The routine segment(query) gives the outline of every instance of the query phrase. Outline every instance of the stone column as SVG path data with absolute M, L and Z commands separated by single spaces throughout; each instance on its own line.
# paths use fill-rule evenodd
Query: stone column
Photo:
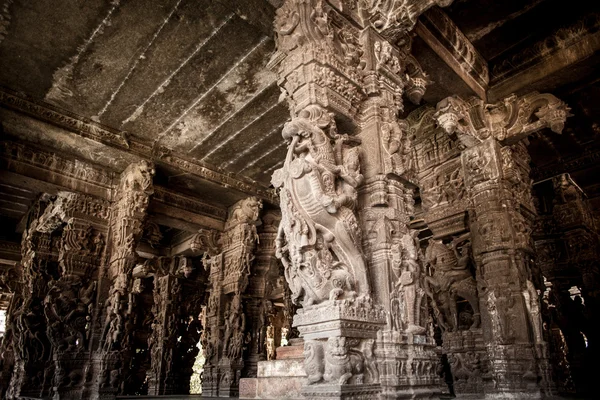
M 154 302 L 152 310 L 153 317 L 152 332 L 148 340 L 148 346 L 151 356 L 151 368 L 147 371 L 148 389 L 148 395 L 155 396 L 173 394 L 175 390 L 175 383 L 173 378 L 174 358 L 180 315 L 180 308 L 182 304 L 182 281 L 177 275 L 178 266 L 175 259 L 163 259 L 161 265 L 154 273 L 154 288 L 153 292 Z
M 16 399 L 22 396 L 41 397 L 51 395 L 54 372 L 54 364 L 52 360 L 52 346 L 47 334 L 46 319 L 44 313 L 44 300 L 48 291 L 47 282 L 51 280 L 56 276 L 58 267 L 58 255 L 55 249 L 59 239 L 48 233 L 37 232 L 37 228 L 40 218 L 52 200 L 50 196 L 42 196 L 33 207 L 31 222 L 24 232 L 21 246 L 22 260 L 22 285 L 19 303 L 15 307 L 11 317 L 15 364 L 10 383 L 6 395 L 7 399 Z
M 15 367 L 15 347 L 18 342 L 15 312 L 22 302 L 22 292 L 23 280 L 22 267 L 19 263 L 14 266 L 6 268 L 0 275 L 0 291 L 4 294 L 10 294 L 9 304 L 6 310 L 6 329 L 0 345 L 0 397 L 6 398 L 6 396 Z
M 286 279 L 292 292 L 292 299 L 304 307 L 297 311 L 294 322 L 304 340 L 306 384 L 302 390 L 304 397 L 346 398 L 354 395 L 396 397 L 416 395 L 429 398 L 436 390 L 434 342 L 426 336 L 422 281 L 422 259 L 415 233 L 406 227 L 413 211 L 410 143 L 406 123 L 398 119 L 405 91 L 411 101 L 418 103 L 425 90 L 426 76 L 410 53 L 410 31 L 420 13 L 435 4 L 448 5 L 449 1 L 382 2 L 360 3 L 287 0 L 276 13 L 277 50 L 271 62 L 290 107 L 292 119 L 283 129 L 283 136 L 289 145 L 284 167 L 274 173 L 272 182 L 280 191 L 282 218 L 278 238 L 278 255 L 284 264 Z M 392 319 L 393 304 L 397 311 Z
M 545 310 L 544 321 L 551 327 L 555 336 L 548 338 L 554 373 L 561 376 L 557 383 L 571 382 L 574 387 L 561 387 L 562 391 L 576 390 L 581 394 L 591 394 L 593 389 L 588 383 L 592 381 L 591 374 L 596 357 L 594 350 L 598 341 L 598 333 L 592 320 L 598 305 L 594 293 L 597 289 L 598 266 L 596 261 L 600 252 L 598 236 L 589 205 L 585 199 L 585 195 L 568 174 L 562 174 L 536 185 L 539 213 L 534 232 L 536 255 L 536 263 L 547 282 L 549 294 L 547 300 L 550 306 Z M 579 294 L 569 292 L 574 287 L 581 289 Z
M 256 227 L 262 203 L 253 197 L 239 201 L 231 207 L 221 240 L 222 251 L 207 260 L 210 267 L 210 293 L 206 314 L 206 322 L 202 339 L 202 343 L 206 356 L 203 378 L 203 393 L 209 396 L 234 397 L 238 395 L 239 383 L 244 365 L 244 350 L 246 343 L 248 317 L 251 313 L 250 307 L 252 303 L 246 304 L 243 300 L 243 295 L 248 286 L 251 267 L 254 261 L 256 245 L 258 238 Z
M 120 180 L 115 189 L 116 197 L 111 208 L 111 219 L 107 242 L 110 250 L 109 264 L 103 269 L 99 283 L 98 307 L 103 310 L 98 322 L 99 339 L 96 343 L 94 358 L 94 383 L 89 389 L 90 393 L 99 393 L 100 398 L 111 398 L 120 391 L 124 369 L 128 368 L 128 363 L 131 357 L 130 338 L 131 330 L 134 326 L 131 320 L 133 309 L 132 273 L 137 258 L 136 247 L 141 237 L 147 209 L 153 189 L 152 182 L 155 170 L 152 164 L 146 161 L 130 164 L 121 175 Z
M 281 217 L 277 211 L 269 210 L 261 216 L 262 224 L 257 228 L 258 240 L 255 253 L 255 260 L 252 265 L 249 280 L 249 284 L 244 296 L 248 304 L 249 313 L 247 322 L 250 338 L 246 355 L 243 376 L 255 378 L 257 374 L 257 362 L 267 360 L 267 350 L 266 346 L 267 330 L 271 316 L 275 311 L 272 303 L 268 298 L 273 288 L 273 282 L 277 280 L 279 272 L 279 263 L 275 256 L 275 242 L 277 234 L 277 230 Z
M 91 322 L 95 318 L 93 305 L 96 299 L 97 281 L 100 267 L 104 258 L 107 228 L 111 208 L 107 201 L 95 199 L 89 196 L 61 191 L 39 220 L 38 231 L 49 233 L 62 230 L 59 246 L 58 259 L 59 265 L 58 278 L 48 282 L 48 291 L 44 300 L 44 312 L 48 326 L 47 332 L 52 345 L 52 358 L 54 363 L 53 398 L 58 399 L 82 398 L 84 385 L 92 380 L 90 368 L 90 354 Z
M 491 379 L 485 388 L 486 398 L 504 398 L 508 396 L 538 397 L 550 389 L 545 346 L 541 329 L 539 294 L 532 281 L 531 265 L 532 245 L 531 234 L 535 211 L 532 201 L 527 150 L 522 140 L 529 134 L 548 126 L 556 132 L 561 131 L 568 113 L 566 105 L 551 95 L 533 93 L 520 98 L 513 96 L 496 105 L 486 105 L 476 99 L 466 102 L 455 96 L 438 103 L 435 118 L 448 134 L 455 135 L 464 147 L 461 157 L 466 189 L 470 200 L 469 221 L 477 270 L 483 332 L 487 347 Z

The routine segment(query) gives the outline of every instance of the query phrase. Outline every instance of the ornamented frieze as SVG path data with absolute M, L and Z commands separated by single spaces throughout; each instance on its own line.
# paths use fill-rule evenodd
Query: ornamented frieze
M 45 121 L 68 130 L 78 135 L 104 144 L 117 150 L 127 151 L 146 159 L 151 159 L 203 178 L 248 194 L 255 195 L 274 203 L 276 198 L 274 194 L 265 189 L 258 187 L 255 182 L 249 182 L 240 178 L 194 159 L 174 154 L 168 149 L 152 147 L 144 142 L 131 137 L 127 137 L 123 133 L 49 104 L 23 98 L 4 87 L 0 92 L 0 105 L 31 116 L 42 121 Z
M 2 157 L 13 162 L 18 162 L 26 164 L 72 178 L 88 183 L 100 186 L 106 189 L 111 188 L 116 175 L 112 172 L 97 168 L 77 160 L 71 160 L 63 158 L 55 153 L 51 153 L 38 149 L 34 149 L 25 145 L 9 141 L 0 141 L 0 153 Z

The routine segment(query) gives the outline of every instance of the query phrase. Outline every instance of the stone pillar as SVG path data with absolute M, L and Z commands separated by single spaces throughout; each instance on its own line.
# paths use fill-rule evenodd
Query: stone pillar
M 130 164 L 122 174 L 115 191 L 116 197 L 111 208 L 111 219 L 107 242 L 110 250 L 109 264 L 103 269 L 99 283 L 98 305 L 103 314 L 97 322 L 99 337 L 93 357 L 93 369 L 94 383 L 89 387 L 90 394 L 99 393 L 99 398 L 112 398 L 121 390 L 123 374 L 131 358 L 130 337 L 134 325 L 132 319 L 134 295 L 132 288 L 132 273 L 137 258 L 136 247 L 141 237 L 147 209 L 153 189 L 152 182 L 155 170 L 152 164 L 146 161 Z
M 14 267 L 10 267 L 4 270 L 0 276 L 0 291 L 4 294 L 10 294 L 9 304 L 6 310 L 6 329 L 0 345 L 0 397 L 5 398 L 8 390 L 13 372 L 15 369 L 15 352 L 18 342 L 15 312 L 22 302 L 22 287 L 23 283 L 22 266 L 17 263 Z
M 544 320 L 550 327 L 555 336 L 547 338 L 551 347 L 550 354 L 554 374 L 558 376 L 557 383 L 570 383 L 571 387 L 558 387 L 564 392 L 576 390 L 580 394 L 591 394 L 593 389 L 589 384 L 594 361 L 597 357 L 594 353 L 598 339 L 598 332 L 592 322 L 598 303 L 594 295 L 597 285 L 598 268 L 596 261 L 600 252 L 598 236 L 589 205 L 585 199 L 585 195 L 568 174 L 562 174 L 536 184 L 537 202 L 539 213 L 534 232 L 536 255 L 536 263 L 547 282 L 549 294 L 547 300 L 550 306 L 545 309 Z M 571 288 L 579 288 L 581 293 L 570 293 Z
M 59 268 L 58 279 L 48 282 L 49 289 L 44 300 L 44 311 L 48 327 L 47 332 L 52 345 L 52 357 L 54 364 L 53 399 L 66 399 L 79 398 L 83 396 L 84 385 L 92 380 L 90 368 L 90 354 L 91 322 L 95 318 L 93 305 L 96 299 L 96 292 L 99 270 L 104 257 L 110 207 L 108 201 L 95 199 L 88 196 L 73 193 L 61 192 L 39 220 L 38 231 L 50 233 L 62 228 L 58 256 Z
M 496 105 L 486 105 L 476 99 L 466 102 L 457 97 L 448 98 L 439 103 L 434 117 L 447 133 L 457 138 L 465 148 L 461 155 L 465 185 L 470 202 L 469 221 L 477 270 L 483 332 L 490 365 L 490 380 L 485 388 L 486 398 L 503 398 L 507 396 L 538 397 L 550 389 L 545 344 L 542 335 L 539 294 L 532 281 L 531 265 L 532 245 L 531 234 L 535 211 L 532 200 L 527 150 L 522 140 L 529 134 L 547 126 L 557 132 L 561 131 L 568 113 L 566 105 L 551 95 L 533 93 L 520 98 L 513 96 Z
M 54 364 L 52 360 L 52 346 L 47 334 L 46 319 L 44 313 L 44 300 L 48 291 L 48 282 L 55 278 L 58 272 L 58 254 L 54 249 L 58 243 L 58 238 L 54 237 L 49 233 L 44 233 L 37 230 L 39 219 L 51 202 L 51 197 L 44 196 L 33 206 L 31 222 L 24 232 L 21 248 L 22 282 L 21 294 L 11 317 L 15 364 L 10 383 L 6 395 L 7 399 L 15 399 L 26 396 L 37 397 L 49 396 L 51 394 L 54 372 Z
M 164 395 L 173 394 L 175 383 L 172 374 L 174 354 L 177 341 L 177 332 L 179 316 L 179 309 L 182 299 L 182 284 L 179 278 L 175 276 L 176 270 L 175 260 L 167 259 L 167 267 L 162 271 L 156 271 L 154 277 L 154 288 L 153 292 L 154 302 L 152 310 L 153 317 L 152 332 L 148 340 L 148 346 L 151 356 L 151 368 L 147 371 L 148 389 L 148 395 Z
M 413 210 L 410 142 L 406 123 L 398 119 L 404 92 L 412 102 L 419 102 L 425 90 L 426 76 L 410 53 L 410 31 L 420 13 L 435 4 L 448 5 L 449 1 L 394 2 L 361 3 L 355 7 L 346 2 L 332 2 L 287 0 L 278 11 L 276 19 L 277 50 L 271 62 L 290 107 L 292 119 L 283 129 L 283 136 L 289 145 L 284 167 L 274 173 L 272 182 L 280 191 L 282 218 L 277 241 L 277 252 L 284 265 L 286 279 L 292 292 L 292 300 L 303 307 L 296 312 L 294 323 L 304 340 L 306 384 L 302 390 L 304 397 L 348 398 L 354 396 L 415 397 L 431 397 L 437 390 L 433 339 L 426 336 L 422 260 L 415 233 L 407 228 Z M 401 372 L 397 367 L 403 362 L 407 368 Z
M 191 260 L 183 256 L 170 258 L 162 257 L 146 261 L 143 265 L 138 265 L 134 274 L 137 278 L 146 274 L 147 276 L 154 275 L 153 298 L 151 331 L 148 341 L 148 349 L 150 353 L 150 369 L 147 370 L 148 394 L 156 396 L 162 395 L 185 394 L 189 392 L 189 379 L 193 373 L 192 369 L 198 350 L 196 346 L 199 340 L 200 324 L 199 317 L 201 305 L 201 301 L 204 296 L 204 289 L 198 280 Z
M 431 317 L 441 332 L 441 339 L 436 337 L 442 354 L 440 361 L 445 372 L 446 383 L 441 387 L 444 392 L 450 391 L 460 398 L 483 398 L 483 379 L 487 370 L 487 353 L 480 324 L 480 310 L 475 271 L 471 248 L 471 237 L 468 227 L 466 190 L 460 156 L 460 147 L 457 141 L 437 126 L 433 118 L 434 108 L 422 107 L 409 115 L 407 119 L 411 132 L 414 136 L 415 164 L 421 199 L 419 215 L 433 236 L 423 242 L 427 245 L 425 253 L 426 264 L 424 285 L 433 313 Z
M 236 203 L 231 209 L 221 239 L 222 252 L 212 256 L 208 262 L 210 266 L 210 294 L 207 307 L 205 327 L 201 341 L 206 353 L 206 362 L 203 375 L 203 393 L 209 396 L 234 397 L 238 395 L 239 383 L 244 365 L 244 349 L 246 344 L 248 317 L 253 312 L 250 308 L 253 303 L 246 304 L 243 300 L 243 295 L 249 283 L 249 276 L 255 257 L 255 251 L 258 238 L 256 227 L 262 203 L 253 196 Z
M 279 272 L 279 263 L 275 256 L 275 242 L 277 234 L 277 230 L 281 217 L 278 212 L 269 209 L 261 217 L 262 224 L 257 228 L 258 240 L 255 253 L 255 260 L 252 265 L 249 280 L 249 284 L 244 296 L 248 304 L 249 313 L 247 322 L 250 336 L 243 374 L 244 377 L 256 377 L 257 371 L 257 362 L 267 360 L 267 350 L 266 346 L 267 328 L 272 315 L 275 311 L 272 302 L 267 298 L 273 287 L 271 283 L 277 280 Z

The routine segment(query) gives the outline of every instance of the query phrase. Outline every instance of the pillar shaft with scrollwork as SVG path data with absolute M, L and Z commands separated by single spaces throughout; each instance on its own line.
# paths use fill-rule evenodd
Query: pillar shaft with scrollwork
M 110 253 L 109 263 L 100 271 L 98 305 L 102 310 L 102 315 L 97 319 L 93 347 L 94 351 L 93 362 L 94 383 L 89 387 L 90 393 L 98 393 L 102 396 L 113 396 L 121 390 L 123 375 L 129 367 L 128 363 L 132 356 L 130 342 L 133 325 L 131 320 L 135 298 L 132 288 L 132 273 L 137 259 L 136 248 L 142 234 L 144 221 L 153 188 L 154 165 L 146 161 L 130 164 L 121 175 L 117 188 L 117 197 L 111 206 L 111 217 L 107 243 Z
M 537 396 L 551 389 L 547 363 L 546 346 L 542 333 L 540 299 L 541 284 L 533 271 L 532 257 L 533 253 L 531 232 L 536 213 L 532 199 L 529 172 L 529 156 L 523 139 L 534 132 L 547 127 L 560 134 L 569 110 L 565 104 L 551 95 L 532 93 L 521 97 L 511 96 L 500 103 L 487 105 L 477 99 L 463 100 L 455 96 L 441 101 L 433 117 L 451 139 L 456 140 L 461 151 L 461 167 L 468 204 L 469 226 L 473 255 L 476 265 L 477 286 L 481 313 L 483 335 L 486 345 L 489 374 L 485 379 L 483 390 L 487 397 L 504 396 L 507 392 L 519 396 Z M 461 253 L 457 253 L 460 262 Z
M 413 190 L 415 184 L 407 122 L 397 118 L 403 107 L 403 94 L 416 104 L 420 101 L 428 82 L 426 75 L 410 53 L 410 32 L 419 14 L 435 4 L 446 5 L 452 1 L 391 2 L 311 1 L 288 0 L 283 3 L 276 16 L 277 51 L 269 63 L 278 75 L 278 82 L 289 104 L 292 120 L 283 128 L 283 136 L 290 146 L 283 168 L 274 172 L 272 183 L 279 189 L 282 216 L 277 243 L 277 252 L 285 267 L 285 275 L 292 293 L 292 300 L 304 308 L 297 311 L 294 322 L 304 340 L 304 365 L 308 383 L 300 390 L 305 397 L 350 398 L 360 395 L 393 398 L 409 395 L 430 396 L 437 392 L 436 359 L 433 341 L 426 329 L 427 315 L 423 285 L 423 259 L 415 232 L 408 228 L 413 209 Z

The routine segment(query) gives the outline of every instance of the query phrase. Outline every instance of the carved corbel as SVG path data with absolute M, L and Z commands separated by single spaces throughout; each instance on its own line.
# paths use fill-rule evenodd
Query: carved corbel
M 436 111 L 434 118 L 437 122 L 449 135 L 457 137 L 465 147 L 472 147 L 491 137 L 499 141 L 504 145 L 511 145 L 544 128 L 549 128 L 556 133 L 561 133 L 570 110 L 566 104 L 550 94 L 542 94 L 535 92 L 519 97 L 515 95 L 510 96 L 502 101 L 494 104 L 486 104 L 478 98 L 472 98 L 466 101 L 457 96 L 448 97 L 437 104 Z
M 413 29 L 419 16 L 428 9 L 436 5 L 442 7 L 449 6 L 454 0 L 391 0 L 387 1 L 373 0 L 358 0 L 358 4 L 359 14 L 364 25 L 370 25 L 383 35 L 391 39 L 395 38 L 400 33 L 408 31 Z
M 221 233 L 215 230 L 205 229 L 200 229 L 194 236 L 192 241 L 190 245 L 190 249 L 194 252 L 204 251 L 205 255 L 211 257 L 216 255 L 221 252 Z

